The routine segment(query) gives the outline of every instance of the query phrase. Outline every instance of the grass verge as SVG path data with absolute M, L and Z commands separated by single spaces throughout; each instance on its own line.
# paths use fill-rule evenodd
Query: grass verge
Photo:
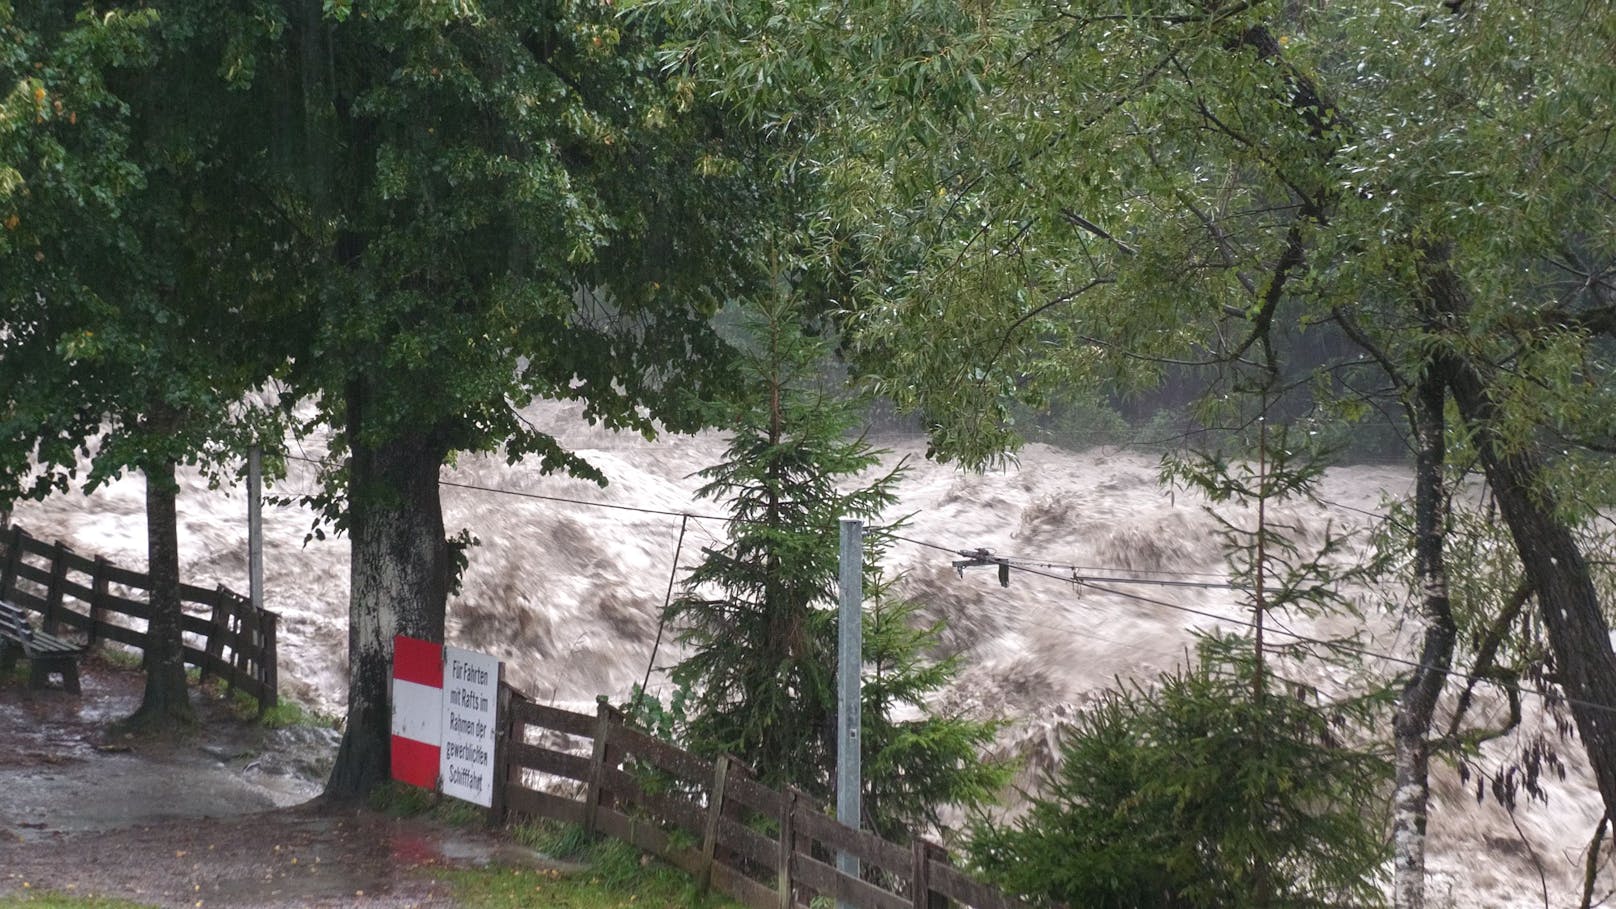
M 701 894 L 688 874 L 646 855 L 626 843 L 606 838 L 589 839 L 577 825 L 539 820 L 510 826 L 504 834 L 540 854 L 577 870 L 498 866 L 470 869 L 434 869 L 433 875 L 454 885 L 458 902 L 471 909 L 509 909 L 535 906 L 587 909 L 740 909 L 741 905 L 713 892 Z M 429 818 L 451 826 L 469 827 L 484 824 L 485 812 L 472 804 L 405 785 L 390 782 L 372 793 L 369 807 L 392 815 Z
M 25 894 L 0 895 L 0 909 L 83 909 L 155 909 L 149 905 L 120 900 L 95 897 L 83 897 L 55 892 L 41 892 Z
M 571 873 L 553 869 L 491 868 L 447 871 L 442 877 L 455 885 L 457 898 L 466 906 L 476 909 L 516 909 L 520 907 L 541 906 L 573 909 L 742 909 L 739 905 L 715 893 L 700 893 L 690 877 L 674 868 L 645 855 L 623 842 L 607 839 L 585 842 L 580 829 L 571 825 L 548 825 L 516 828 L 517 839 L 548 855 L 582 865 L 583 869 Z M 567 855 L 537 847 L 545 844 L 563 845 L 572 850 Z

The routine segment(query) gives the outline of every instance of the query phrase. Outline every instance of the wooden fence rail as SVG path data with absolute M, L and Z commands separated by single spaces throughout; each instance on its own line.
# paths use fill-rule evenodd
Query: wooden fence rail
M 41 615 L 41 627 L 52 634 L 64 628 L 82 633 L 90 642 L 113 641 L 145 652 L 147 637 L 143 624 L 151 618 L 149 576 L 114 565 L 100 557 L 92 559 L 76 553 L 60 542 L 46 543 L 15 525 L 0 535 L 0 597 Z M 211 589 L 182 584 L 180 590 L 185 663 L 197 667 L 204 678 L 214 676 L 257 699 L 262 709 L 278 703 L 277 642 L 277 614 L 264 610 L 254 610 L 249 600 L 222 586 Z
M 952 866 L 943 847 L 916 837 L 908 847 L 890 843 L 871 833 L 850 828 L 816 809 L 805 795 L 796 791 L 778 792 L 756 782 L 750 768 L 726 756 L 710 763 L 629 726 L 622 714 L 601 700 L 595 717 L 534 703 L 512 690 L 504 688 L 500 754 L 504 787 L 495 797 L 496 815 L 512 812 L 580 824 L 588 833 L 606 833 L 658 856 L 753 909 L 798 909 L 818 897 L 842 899 L 865 909 L 938 909 L 951 904 L 982 909 L 1026 909 L 1023 903 L 977 881 Z M 865 874 L 857 878 L 838 872 L 834 861 L 838 850 L 857 855 Z M 572 786 L 540 788 L 549 777 L 572 781 Z M 576 790 L 576 798 L 555 793 L 556 788 Z

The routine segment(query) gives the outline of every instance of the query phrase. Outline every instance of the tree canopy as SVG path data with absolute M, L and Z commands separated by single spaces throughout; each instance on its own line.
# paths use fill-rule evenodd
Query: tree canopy
M 520 410 L 537 397 L 582 401 L 588 420 L 649 435 L 701 425 L 700 403 L 727 383 L 727 354 L 709 320 L 719 304 L 756 274 L 747 225 L 768 202 L 749 175 L 747 143 L 726 133 L 722 119 L 651 59 L 655 39 L 618 17 L 609 2 L 324 4 L 307 0 L 278 7 L 286 41 L 260 67 L 257 89 L 283 102 L 282 206 L 313 242 L 310 300 L 286 380 L 291 396 L 316 401 L 323 419 L 340 429 L 348 457 L 337 518 L 354 543 L 349 724 L 331 786 L 333 793 L 359 794 L 385 777 L 388 730 L 385 687 L 393 633 L 441 639 L 452 563 L 438 501 L 437 470 L 454 451 L 496 451 L 604 482 L 602 474 L 521 418 Z

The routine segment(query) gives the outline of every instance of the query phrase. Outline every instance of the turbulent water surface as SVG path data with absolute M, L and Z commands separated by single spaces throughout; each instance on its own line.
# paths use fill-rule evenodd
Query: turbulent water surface
M 901 513 L 911 516 L 885 567 L 903 576 L 899 589 L 946 623 L 945 646 L 962 655 L 963 674 L 943 698 L 978 715 L 1011 718 L 1000 745 L 1040 766 L 1047 762 L 1059 723 L 1116 678 L 1145 678 L 1184 659 L 1194 628 L 1235 627 L 1244 615 L 1237 593 L 1216 587 L 1105 584 L 1106 590 L 1071 584 L 1072 565 L 1085 575 L 1213 582 L 1227 577 L 1217 523 L 1195 496 L 1163 488 L 1154 456 L 1105 450 L 1077 453 L 1032 445 L 1012 469 L 975 476 L 924 461 L 918 442 L 895 441 L 892 458 L 907 457 L 911 467 L 901 486 Z M 726 533 L 721 504 L 696 500 L 694 472 L 719 460 L 725 440 L 716 434 L 651 442 L 589 428 L 577 407 L 555 404 L 534 408 L 532 419 L 606 472 L 608 488 L 468 455 L 442 472 L 446 527 L 467 529 L 480 541 L 449 614 L 449 641 L 505 659 L 508 679 L 539 700 L 586 706 L 598 692 L 620 697 L 647 672 L 674 561 L 687 568 Z M 1431 828 L 1432 906 L 1568 906 L 1580 900 L 1583 854 L 1602 808 L 1577 742 L 1566 742 L 1570 778 L 1550 784 L 1548 804 L 1522 804 L 1511 817 L 1490 798 L 1480 804 L 1449 768 L 1437 771 Z M 305 541 L 313 515 L 291 506 L 265 509 L 266 601 L 279 614 L 282 694 L 334 713 L 344 698 L 348 572 L 346 540 Z M 134 477 L 87 496 L 73 494 L 19 507 L 14 519 L 34 534 L 134 567 L 144 565 L 144 484 Z M 190 477 L 179 500 L 184 580 L 246 591 L 246 503 L 241 491 L 215 490 Z M 1326 474 L 1319 504 L 1282 504 L 1268 516 L 1292 526 L 1305 543 L 1364 527 L 1385 501 L 1412 488 L 1407 471 L 1391 467 L 1350 467 Z M 1359 593 L 1366 620 L 1286 621 L 1297 634 L 1328 636 L 1363 627 L 1372 651 L 1408 658 L 1414 636 L 1368 592 Z M 1030 563 L 1003 587 L 992 569 L 954 570 L 959 551 L 980 548 Z M 298 460 L 273 493 L 294 496 L 316 487 L 311 464 Z M 1489 745 L 1483 767 L 1489 769 L 1519 746 L 1516 735 Z M 293 446 L 294 455 L 317 459 L 324 453 L 314 439 Z M 1351 683 L 1343 669 L 1321 673 L 1321 686 Z M 1372 659 L 1368 671 L 1394 675 L 1398 663 Z M 1253 515 L 1225 507 L 1223 518 L 1250 524 Z M 677 657 L 665 638 L 656 666 Z M 1528 702 L 1527 729 L 1542 721 Z

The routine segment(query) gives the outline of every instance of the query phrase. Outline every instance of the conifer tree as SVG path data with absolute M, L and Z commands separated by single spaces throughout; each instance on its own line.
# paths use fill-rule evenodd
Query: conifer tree
M 707 481 L 699 495 L 727 502 L 733 519 L 727 544 L 705 550 L 702 562 L 690 573 L 669 615 L 688 654 L 672 672 L 686 705 L 682 731 L 692 748 L 707 754 L 726 752 L 748 762 L 769 785 L 795 785 L 819 800 L 832 797 L 836 742 L 838 521 L 842 516 L 874 521 L 893 503 L 901 467 L 881 471 L 879 450 L 853 432 L 857 419 L 856 402 L 823 376 L 827 344 L 802 332 L 791 300 L 781 297 L 760 304 L 749 328 L 745 361 L 748 389 L 733 407 L 734 434 L 722 462 L 700 472 Z M 913 606 L 892 600 L 878 564 L 888 539 L 880 530 L 866 535 L 863 725 L 866 824 L 888 836 L 901 836 L 906 826 L 934 822 L 940 804 L 978 805 L 1004 781 L 1000 768 L 979 762 L 976 754 L 992 735 L 991 724 L 930 714 L 925 701 L 953 676 L 951 662 L 928 662 L 924 654 L 936 641 L 936 628 L 916 627 Z M 919 708 L 920 719 L 899 722 L 893 716 L 903 706 Z
M 1286 677 L 1302 662 L 1332 659 L 1332 643 L 1286 635 L 1264 637 L 1277 615 L 1306 615 L 1352 608 L 1340 594 L 1342 584 L 1365 576 L 1372 566 L 1340 567 L 1341 538 L 1328 534 L 1318 551 L 1303 550 L 1269 511 L 1279 501 L 1307 494 L 1320 469 L 1265 433 L 1257 468 L 1209 455 L 1169 464 L 1167 474 L 1200 490 L 1212 501 L 1247 506 L 1247 518 L 1214 515 L 1230 548 L 1232 573 L 1248 594 L 1251 636 L 1210 633 L 1200 636 L 1193 665 L 1162 674 L 1151 683 L 1124 682 L 1103 694 L 1064 735 L 1061 762 L 1024 816 L 1009 824 L 980 823 L 972 833 L 972 859 L 989 877 L 1013 891 L 1089 907 L 1309 907 L 1376 906 L 1384 902 L 1377 879 L 1388 853 L 1381 811 L 1389 767 L 1371 734 L 1389 696 L 1385 691 L 1323 693 Z

